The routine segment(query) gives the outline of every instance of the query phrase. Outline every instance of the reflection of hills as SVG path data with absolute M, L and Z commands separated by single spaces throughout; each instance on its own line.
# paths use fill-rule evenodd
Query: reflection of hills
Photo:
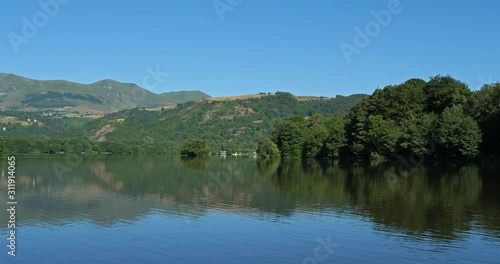
M 408 177 L 399 177 L 395 167 L 370 167 L 353 164 L 348 165 L 322 166 L 314 161 L 305 164 L 297 162 L 270 163 L 241 158 L 220 160 L 216 158 L 199 161 L 188 161 L 173 157 L 115 157 L 86 159 L 63 177 L 56 177 L 52 165 L 55 161 L 64 164 L 64 159 L 55 157 L 43 159 L 20 159 L 17 171 L 18 183 L 19 218 L 21 222 L 36 221 L 56 222 L 81 219 L 87 219 L 102 224 L 110 224 L 120 221 L 130 221 L 153 210 L 189 217 L 197 217 L 210 209 L 244 211 L 260 214 L 272 214 L 279 217 L 286 217 L 297 211 L 314 212 L 330 210 L 341 212 L 348 211 L 365 216 L 386 227 L 399 229 L 404 232 L 418 234 L 429 233 L 438 238 L 453 238 L 456 230 L 468 231 L 476 224 L 497 233 L 499 230 L 500 211 L 498 207 L 499 197 L 495 189 L 499 180 L 489 176 L 499 175 L 494 168 L 480 170 L 477 166 L 459 166 L 446 169 L 434 168 L 415 168 Z M 6 179 L 1 179 L 0 203 L 5 204 Z M 1 214 L 0 221 L 6 222 L 5 214 Z

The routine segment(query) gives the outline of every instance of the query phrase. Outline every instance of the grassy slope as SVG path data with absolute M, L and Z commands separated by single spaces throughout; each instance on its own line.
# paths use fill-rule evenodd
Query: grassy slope
M 108 113 L 130 108 L 143 107 L 166 106 L 193 100 L 199 100 L 210 96 L 198 91 L 188 92 L 179 92 L 163 94 L 155 94 L 140 87 L 135 84 L 123 83 L 112 80 L 104 80 L 89 84 L 82 84 L 59 80 L 40 81 L 10 74 L 0 74 L 0 109 L 4 110 L 8 109 L 26 111 L 35 111 L 44 108 L 56 110 L 61 110 L 65 104 L 71 106 L 63 110 L 70 112 L 74 111 L 83 112 L 90 111 L 100 113 Z M 53 92 L 62 94 L 68 96 L 60 98 L 49 99 L 52 103 L 56 102 L 58 107 L 40 107 L 39 105 L 48 102 L 42 102 L 36 101 L 36 96 L 40 94 L 45 94 L 48 92 Z M 98 100 L 81 100 L 70 97 L 76 95 L 95 98 Z M 35 97 L 36 104 L 23 103 L 22 101 L 31 98 Z
M 177 103 L 184 103 L 190 101 L 197 101 L 201 100 L 205 98 L 209 98 L 211 97 L 207 94 L 197 90 L 195 91 L 179 91 L 171 92 L 160 94 L 162 97 L 169 101 Z

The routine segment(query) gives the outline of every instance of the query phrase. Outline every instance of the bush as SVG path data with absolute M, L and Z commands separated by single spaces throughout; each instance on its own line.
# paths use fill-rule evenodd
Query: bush
M 280 156 L 280 154 L 278 148 L 274 142 L 268 137 L 262 137 L 258 143 L 258 147 L 256 152 L 258 156 L 258 157 L 266 159 L 276 158 Z
M 181 155 L 190 157 L 203 156 L 207 156 L 210 152 L 210 148 L 209 150 L 208 144 L 205 140 L 195 139 L 189 139 L 182 145 L 181 150 Z

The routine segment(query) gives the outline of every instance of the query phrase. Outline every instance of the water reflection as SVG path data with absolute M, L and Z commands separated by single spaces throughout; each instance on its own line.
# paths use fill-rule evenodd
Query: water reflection
M 116 157 L 88 158 L 62 177 L 57 177 L 51 164 L 62 161 L 60 157 L 46 158 L 20 158 L 17 174 L 18 182 L 19 221 L 24 225 L 31 223 L 64 223 L 84 219 L 103 225 L 109 225 L 123 221 L 132 221 L 153 211 L 189 219 L 195 219 L 201 217 L 211 210 L 217 210 L 261 217 L 287 218 L 297 213 L 315 214 L 332 211 L 341 214 L 354 214 L 364 217 L 375 224 L 377 230 L 394 231 L 416 239 L 458 240 L 472 229 L 483 229 L 488 238 L 500 238 L 500 205 L 498 167 L 474 164 L 464 164 L 445 167 L 439 166 L 417 168 L 401 176 L 396 166 L 383 165 L 371 166 L 364 164 L 322 163 L 315 161 L 298 162 L 294 161 L 272 162 L 243 158 L 188 160 L 172 157 Z M 0 203 L 6 205 L 6 180 L 1 180 Z M 0 221 L 7 222 L 6 215 L 1 214 Z

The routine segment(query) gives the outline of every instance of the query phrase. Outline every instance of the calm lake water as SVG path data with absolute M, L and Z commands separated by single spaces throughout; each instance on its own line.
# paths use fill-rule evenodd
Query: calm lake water
M 252 158 L 242 158 L 183 160 L 177 157 L 94 157 L 81 159 L 69 157 L 17 157 L 17 226 L 16 257 L 7 256 L 7 158 L 4 157 L 0 187 L 0 229 L 1 241 L 0 263 L 500 263 L 500 166 L 489 164 L 438 165 L 401 171 L 395 165 L 372 166 L 360 164 L 320 164 L 316 161 L 279 163 L 259 162 Z

